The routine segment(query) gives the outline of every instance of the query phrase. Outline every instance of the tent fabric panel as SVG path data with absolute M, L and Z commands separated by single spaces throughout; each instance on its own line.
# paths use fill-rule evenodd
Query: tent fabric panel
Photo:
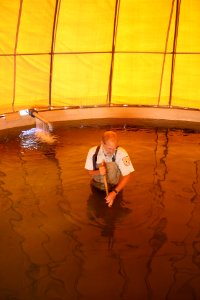
M 16 66 L 17 64 L 16 73 L 15 101 L 14 104 L 15 110 L 20 109 L 28 108 L 38 106 L 48 106 L 49 102 L 49 73 L 50 55 L 32 55 L 30 56 L 18 56 L 16 60 Z
M 18 19 L 19 9 L 20 5 L 20 1 L 1 1 L 0 6 L 0 54 L 8 54 L 6 55 L 13 54 L 13 53 L 15 46 L 16 35 Z
M 0 113 L 6 113 L 12 111 L 13 94 L 14 78 L 13 74 L 14 58 L 11 56 L 0 56 Z
M 167 44 L 167 50 L 172 52 L 173 45 L 174 25 L 175 21 L 175 17 L 174 8 L 172 5 L 174 1 L 137 1 L 128 0 L 124 1 L 120 1 L 120 7 L 117 34 L 116 51 L 143 52 L 161 52 L 165 51 L 165 44 Z M 172 10 L 172 16 L 170 15 Z
M 179 21 L 178 36 L 177 48 L 176 51 L 179 52 L 187 52 L 192 53 L 199 52 L 200 50 L 200 27 L 199 23 L 200 17 L 200 4 L 199 0 L 189 0 L 181 2 L 180 13 Z
M 165 85 L 161 86 L 162 84 L 161 78 L 162 72 L 163 55 L 148 54 L 116 54 L 115 58 L 113 79 L 112 92 L 112 103 L 115 104 L 143 105 L 158 105 L 158 99 L 159 95 L 160 87 L 162 87 L 162 95 L 169 95 L 169 85 Z M 170 75 L 170 68 L 169 62 L 165 72 L 165 78 L 167 78 L 169 83 Z M 165 97 L 165 105 L 169 104 L 168 103 L 168 97 Z M 162 101 L 164 105 L 164 100 L 162 100 Z
M 200 84 L 199 86 L 200 78 L 200 55 L 191 54 L 193 55 L 186 54 L 184 55 L 176 55 L 176 66 L 174 76 L 173 92 L 173 96 L 172 105 L 174 106 L 178 106 L 192 108 L 200 108 L 200 101 L 199 103 L 200 95 Z
M 106 52 L 112 50 L 112 41 L 114 18 L 115 4 L 116 0 L 111 0 L 109 1 L 105 0 L 97 1 L 85 0 L 83 1 L 62 1 L 60 7 L 58 23 L 56 37 L 55 52 L 101 52 Z
M 55 55 L 54 58 L 53 70 L 52 93 L 52 106 L 58 105 L 58 106 L 62 105 L 66 106 L 73 105 L 77 106 L 90 105 L 107 105 L 107 98 L 109 82 L 110 66 L 111 58 L 111 54 L 94 54 L 90 55 L 86 54 L 71 54 L 67 55 Z
M 173 54 L 165 54 L 167 55 L 162 55 L 162 66 L 160 66 L 160 71 L 161 69 L 160 76 L 160 80 L 159 78 L 160 84 L 160 89 L 158 93 L 158 100 L 157 105 L 159 106 L 163 106 L 168 107 L 171 105 L 170 101 L 171 101 L 170 97 L 171 91 L 171 70 L 172 66 Z
M 10 112 L 28 107 L 69 106 L 121 105 L 125 104 L 134 105 L 185 107 L 200 109 L 200 67 L 200 4 L 199 0 L 174 1 L 120 0 L 85 1 L 51 0 L 14 0 L 12 1 L 1 1 L 0 6 L 0 113 Z M 115 25 L 115 12 L 117 12 Z
M 18 38 L 17 53 L 23 54 L 26 53 L 49 53 L 51 48 L 52 38 L 52 32 L 54 16 L 55 5 L 55 1 L 51 0 L 44 0 L 42 1 L 36 0 L 32 1 L 23 1 L 22 10 L 20 21 Z

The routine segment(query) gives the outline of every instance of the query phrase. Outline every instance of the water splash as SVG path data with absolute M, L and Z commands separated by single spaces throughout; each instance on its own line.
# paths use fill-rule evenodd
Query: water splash
M 51 132 L 53 131 L 53 127 L 51 123 L 47 122 L 47 123 L 40 121 L 42 120 L 36 119 L 36 129 L 35 133 L 36 141 L 39 142 L 44 143 L 53 144 L 57 142 L 57 136 L 53 135 Z
M 36 141 L 44 143 L 53 144 L 57 142 L 57 136 L 54 135 L 49 132 L 46 132 L 40 129 L 36 129 L 35 135 L 36 139 Z

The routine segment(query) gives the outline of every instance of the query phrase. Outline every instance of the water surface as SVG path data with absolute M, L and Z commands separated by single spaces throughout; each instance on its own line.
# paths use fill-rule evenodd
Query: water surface
M 200 299 L 200 134 L 183 130 L 163 129 L 114 128 L 118 132 L 120 143 L 128 152 L 135 168 L 131 180 L 124 190 L 122 199 L 111 208 L 106 207 L 103 198 L 99 201 L 90 189 L 90 179 L 84 168 L 88 148 L 98 143 L 105 128 L 93 127 L 70 128 L 66 126 L 54 129 L 54 133 L 59 139 L 55 145 L 40 143 L 35 139 L 35 129 L 14 130 L 8 134 L 4 131 L 0 133 L 0 268 L 0 300 L 12 300 L 73 300 L 77 299 L 90 300 L 110 299 L 117 300 L 151 300 L 181 300 Z

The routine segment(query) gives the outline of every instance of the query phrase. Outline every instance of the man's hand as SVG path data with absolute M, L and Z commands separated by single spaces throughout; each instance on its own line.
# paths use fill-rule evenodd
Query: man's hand
M 102 165 L 99 167 L 99 171 L 100 175 L 104 176 L 105 174 L 106 176 L 106 166 L 105 165 Z
M 108 205 L 108 207 L 111 207 L 113 204 L 116 197 L 116 193 L 112 191 L 113 192 L 110 192 L 106 198 L 105 197 L 106 202 Z

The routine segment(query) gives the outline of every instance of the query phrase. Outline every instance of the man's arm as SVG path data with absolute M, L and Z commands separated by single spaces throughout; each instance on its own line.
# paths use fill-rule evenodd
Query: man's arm
M 125 176 L 122 176 L 119 182 L 115 188 L 115 191 L 111 191 L 107 197 L 104 199 L 106 199 L 106 203 L 107 203 L 109 207 L 111 207 L 118 193 L 125 187 L 129 180 L 131 176 L 131 173 Z
M 98 168 L 100 169 L 94 170 L 87 170 L 89 174 L 89 175 L 93 176 L 94 175 L 102 175 L 102 176 L 106 175 L 106 167 L 103 165 L 102 165 Z

